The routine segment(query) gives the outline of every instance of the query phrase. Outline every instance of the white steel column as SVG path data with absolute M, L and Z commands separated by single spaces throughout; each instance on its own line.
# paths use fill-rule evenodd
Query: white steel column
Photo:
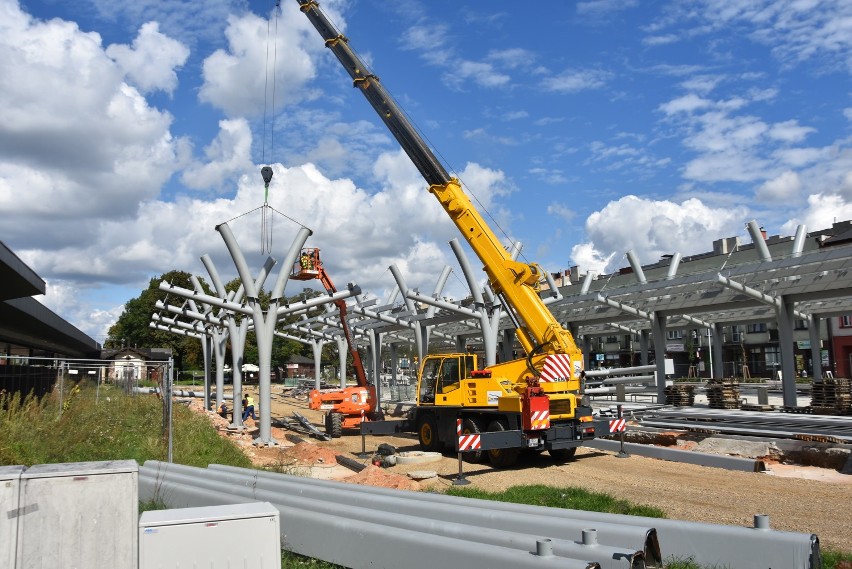
M 793 336 L 794 310 L 794 302 L 782 295 L 776 312 L 779 335 L 779 344 L 781 355 L 781 362 L 783 401 L 786 407 L 797 407 L 796 388 L 796 378 Z
M 812 364 L 812 376 L 814 381 L 819 381 L 823 379 L 822 366 L 820 329 L 821 321 L 820 317 L 812 314 L 808 319 L 808 323 Z
M 666 316 L 655 312 L 652 315 L 652 331 L 654 347 L 657 381 L 657 404 L 665 404 L 665 388 L 666 384 L 665 365 L 666 335 Z

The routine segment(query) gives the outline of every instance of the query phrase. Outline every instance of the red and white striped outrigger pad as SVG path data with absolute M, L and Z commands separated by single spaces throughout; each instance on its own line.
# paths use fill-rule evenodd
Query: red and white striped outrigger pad
M 546 356 L 543 368 L 541 372 L 540 381 L 545 382 L 568 381 L 573 377 L 574 369 L 575 365 L 567 354 L 553 354 Z

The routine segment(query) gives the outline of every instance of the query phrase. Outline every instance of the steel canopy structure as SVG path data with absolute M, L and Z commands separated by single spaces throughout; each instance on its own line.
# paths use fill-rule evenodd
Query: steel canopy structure
M 656 264 L 641 267 L 631 259 L 631 267 L 616 274 L 592 277 L 544 292 L 548 297 L 550 310 L 581 339 L 627 331 L 653 337 L 655 345 L 665 345 L 665 330 L 708 327 L 714 337 L 721 338 L 721 326 L 759 322 L 777 322 L 782 355 L 781 369 L 786 405 L 795 406 L 795 377 L 792 349 L 792 328 L 794 319 L 808 320 L 815 360 L 819 361 L 819 324 L 821 319 L 852 313 L 852 242 L 830 243 L 823 232 L 805 237 L 801 227 L 795 238 L 773 238 L 744 245 L 737 244 L 729 250 L 683 258 L 676 254 Z M 459 310 L 440 308 L 449 301 L 436 297 L 427 315 L 427 296 L 408 290 L 404 296 L 417 299 L 416 313 L 395 305 L 386 305 L 366 312 L 353 305 L 349 323 L 356 332 L 384 335 L 386 343 L 413 341 L 413 321 L 431 327 L 429 341 L 433 349 L 463 349 L 466 344 L 482 345 L 482 323 L 470 309 L 495 310 L 497 306 L 484 301 L 475 302 L 472 297 L 453 303 Z M 504 317 L 499 323 L 500 357 L 507 357 L 512 348 L 508 343 L 515 326 Z M 664 384 L 658 381 L 658 397 L 662 401 Z M 721 362 L 721 350 L 716 348 L 711 356 Z M 722 365 L 716 365 L 713 375 L 721 377 Z M 337 334 L 326 326 L 324 334 Z M 664 375 L 660 358 L 658 374 Z M 820 379 L 820 370 L 815 368 L 815 378 Z
M 721 327 L 759 322 L 777 322 L 781 355 L 781 372 L 786 406 L 795 406 L 795 373 L 792 332 L 795 319 L 808 321 L 813 361 L 820 361 L 820 321 L 828 317 L 852 314 L 852 240 L 830 239 L 825 231 L 806 236 L 801 226 L 795 238 L 764 237 L 752 229 L 753 243 L 742 245 L 734 237 L 715 242 L 713 252 L 682 258 L 678 253 L 643 267 L 631 252 L 626 253 L 631 266 L 609 275 L 586 275 L 560 287 L 549 274 L 542 295 L 552 313 L 583 343 L 587 369 L 591 337 L 629 332 L 640 336 L 643 360 L 647 360 L 652 338 L 654 346 L 666 346 L 666 330 L 707 328 L 714 339 L 711 351 L 713 377 L 722 378 Z M 375 384 L 379 386 L 383 347 L 389 346 L 395 375 L 397 349 L 400 344 L 413 344 L 419 355 L 432 351 L 464 351 L 470 346 L 496 354 L 497 361 L 510 359 L 517 346 L 514 335 L 515 326 L 489 291 L 479 291 L 457 302 L 441 296 L 448 271 L 444 269 L 431 296 L 407 288 L 400 272 L 391 266 L 398 292 L 383 301 L 356 296 L 347 301 L 347 322 L 358 344 L 369 351 L 365 363 Z M 335 307 L 320 315 L 277 327 L 276 334 L 312 345 L 317 352 L 326 341 L 341 344 L 343 333 Z M 478 282 L 462 252 L 454 248 L 469 286 Z M 656 358 L 657 377 L 665 377 L 664 358 Z M 663 402 L 665 382 L 657 381 L 658 402 Z M 815 366 L 814 379 L 821 379 L 819 366 Z M 498 344 L 486 349 L 485 342 Z

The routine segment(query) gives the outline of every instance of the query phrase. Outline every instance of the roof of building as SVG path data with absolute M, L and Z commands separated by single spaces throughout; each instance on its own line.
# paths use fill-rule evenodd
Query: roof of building
M 76 357 L 96 357 L 100 347 L 97 342 L 32 297 L 46 292 L 46 283 L 4 244 L 0 241 L 0 342 L 18 345 L 37 351 L 43 351 L 51 354 Z
M 0 240 L 0 277 L 0 300 L 29 297 L 40 294 L 46 294 L 46 283 Z
M 168 361 L 172 356 L 172 351 L 168 348 L 147 348 L 126 347 L 118 349 L 107 349 L 101 350 L 100 358 L 106 360 L 116 360 L 128 357 L 136 356 L 147 361 Z

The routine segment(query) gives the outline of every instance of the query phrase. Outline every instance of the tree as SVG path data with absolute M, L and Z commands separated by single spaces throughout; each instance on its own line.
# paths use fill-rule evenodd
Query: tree
M 184 271 L 173 270 L 150 280 L 148 288 L 142 291 L 139 296 L 128 301 L 125 305 L 124 310 L 114 325 L 110 327 L 104 347 L 115 349 L 123 347 L 150 348 L 171 348 L 177 369 L 197 368 L 203 365 L 201 345 L 198 339 L 153 329 L 149 325 L 153 314 L 161 311 L 155 307 L 158 300 L 168 303 L 168 293 L 159 289 L 160 282 L 165 281 L 179 287 L 192 289 L 191 274 Z M 209 292 L 209 286 L 202 280 L 202 287 Z

